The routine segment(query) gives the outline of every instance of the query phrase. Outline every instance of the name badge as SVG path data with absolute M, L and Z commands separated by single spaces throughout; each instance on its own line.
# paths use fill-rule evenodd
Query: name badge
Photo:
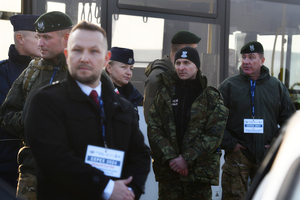
M 244 119 L 244 133 L 250 133 L 263 134 L 264 132 L 264 124 L 263 119 Z
M 89 164 L 94 167 L 104 172 L 105 175 L 113 177 L 120 178 L 122 170 L 124 157 L 124 151 L 117 150 L 100 147 L 91 145 L 88 145 L 87 148 L 85 160 L 85 163 Z

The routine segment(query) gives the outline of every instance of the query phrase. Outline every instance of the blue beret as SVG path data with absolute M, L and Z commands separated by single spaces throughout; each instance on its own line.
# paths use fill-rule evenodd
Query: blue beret
M 194 63 L 199 70 L 200 68 L 200 58 L 197 50 L 194 48 L 187 46 L 185 47 L 184 47 L 180 49 L 176 52 L 175 57 L 174 63 L 175 63 L 177 59 L 184 58 L 182 59 L 187 59 Z
M 34 24 L 36 28 L 37 32 L 41 33 L 45 33 L 55 31 L 67 29 L 73 27 L 73 23 L 71 19 L 67 14 L 57 11 L 51 11 L 53 12 L 48 12 L 43 14 L 36 20 Z
M 202 39 L 201 38 L 192 33 L 188 31 L 180 31 L 176 33 L 172 38 L 171 43 L 174 44 L 195 44 L 200 43 L 198 42 Z
M 14 29 L 14 31 L 24 30 L 36 32 L 35 28 L 34 23 L 37 19 L 40 16 L 36 15 L 28 15 L 30 14 L 23 15 L 19 14 L 21 15 L 14 15 L 9 18 L 12 25 L 13 25 Z
M 264 53 L 264 50 L 262 44 L 256 41 L 253 41 L 249 42 L 242 47 L 240 52 L 241 54 L 248 53 Z
M 112 47 L 110 50 L 111 52 L 111 56 L 110 60 L 118 61 L 124 63 L 124 64 L 133 65 L 135 63 L 133 50 L 125 48 L 116 47 Z

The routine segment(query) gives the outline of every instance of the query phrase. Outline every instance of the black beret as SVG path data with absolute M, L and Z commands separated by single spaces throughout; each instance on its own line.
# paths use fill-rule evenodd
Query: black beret
M 61 30 L 73 27 L 73 23 L 71 19 L 67 14 L 57 11 L 51 11 L 53 12 L 49 12 L 45 13 L 38 18 L 35 22 L 34 24 L 37 31 L 37 32 L 41 33 L 45 33 L 55 31 Z
M 242 47 L 240 52 L 241 54 L 248 53 L 264 53 L 264 50 L 262 44 L 256 41 L 253 41 L 249 42 Z
M 175 56 L 175 60 L 174 63 L 175 63 L 177 59 L 184 58 L 182 59 L 187 59 L 194 63 L 199 70 L 200 68 L 200 58 L 197 50 L 194 48 L 187 46 L 180 49 L 180 50 L 176 52 Z
M 30 14 L 23 15 L 19 14 L 21 15 L 14 15 L 9 18 L 12 25 L 13 25 L 14 29 L 14 31 L 24 30 L 31 31 L 35 32 L 36 30 L 34 24 L 34 22 L 38 19 L 39 15 L 28 15 Z
M 111 52 L 111 56 L 110 60 L 118 61 L 124 63 L 124 64 L 133 65 L 135 61 L 134 59 L 134 55 L 133 50 L 125 48 L 116 47 L 112 47 L 110 50 Z
M 171 43 L 174 44 L 195 44 L 200 43 L 198 42 L 202 39 L 201 38 L 192 33 L 188 31 L 180 31 L 176 33 L 172 38 Z

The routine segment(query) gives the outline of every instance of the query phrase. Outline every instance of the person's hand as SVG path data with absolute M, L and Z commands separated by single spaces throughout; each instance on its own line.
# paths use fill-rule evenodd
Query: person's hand
M 180 175 L 185 176 L 185 178 L 188 174 L 188 168 L 185 169 L 180 171 L 179 170 Z
M 179 157 L 170 160 L 169 164 L 170 168 L 176 172 L 179 172 L 188 168 L 188 164 L 187 163 L 181 155 L 177 156 Z M 187 171 L 183 172 L 185 174 L 186 172 Z
M 237 142 L 235 149 L 234 147 L 234 151 L 237 151 L 241 149 L 247 149 L 247 148 L 238 143 Z
M 114 181 L 114 188 L 110 198 L 110 200 L 134 200 L 135 196 L 133 192 L 125 185 L 128 185 L 132 180 L 133 179 L 131 175 L 128 179 L 126 179 Z

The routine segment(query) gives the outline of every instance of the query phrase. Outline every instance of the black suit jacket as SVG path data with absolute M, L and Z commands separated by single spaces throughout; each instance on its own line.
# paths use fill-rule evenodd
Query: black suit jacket
M 88 164 L 84 163 L 87 145 L 104 146 L 103 141 L 100 111 L 99 107 L 94 103 L 92 99 L 85 95 L 72 77 L 68 75 L 67 79 L 60 83 L 42 88 L 33 98 L 29 106 L 29 110 L 26 114 L 24 127 L 26 136 L 34 156 L 38 165 L 38 170 L 37 174 L 38 184 L 37 190 L 38 199 L 101 199 L 101 195 L 111 177 L 106 176 L 103 172 L 93 167 Z M 132 105 L 126 100 L 119 97 L 114 93 L 112 85 L 106 77 L 102 75 L 101 79 L 102 85 L 102 95 L 106 117 L 105 128 L 106 128 L 105 135 L 108 148 L 116 149 L 124 151 L 125 155 L 121 179 L 123 179 L 133 176 L 133 180 L 128 186 L 132 188 L 137 198 L 138 199 L 143 192 L 146 179 L 150 169 L 150 161 L 149 148 L 145 145 L 143 135 L 139 129 L 134 117 L 134 111 Z

